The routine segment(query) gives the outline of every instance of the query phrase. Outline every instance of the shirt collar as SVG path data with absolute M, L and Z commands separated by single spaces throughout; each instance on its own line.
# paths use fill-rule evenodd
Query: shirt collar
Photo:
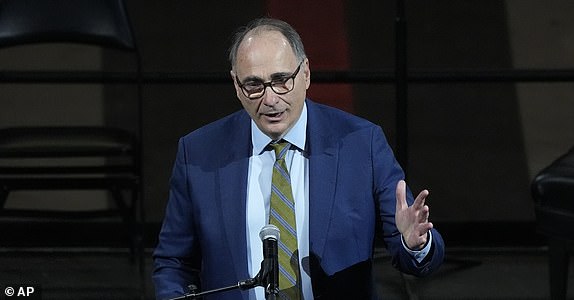
M 306 102 L 305 102 L 300 116 L 295 124 L 287 133 L 283 138 L 283 139 L 287 141 L 301 150 L 305 149 L 306 136 L 307 116 L 307 111 Z M 272 140 L 259 129 L 253 120 L 251 120 L 251 131 L 253 151 L 253 155 L 258 155 L 262 153 L 266 147 Z

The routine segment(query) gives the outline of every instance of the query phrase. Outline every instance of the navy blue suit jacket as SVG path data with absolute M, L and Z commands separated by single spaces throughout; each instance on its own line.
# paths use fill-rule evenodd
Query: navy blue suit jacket
M 394 217 L 396 201 L 395 194 L 397 182 L 405 176 L 397 163 L 380 127 L 370 122 L 342 111 L 306 100 L 308 112 L 306 156 L 309 160 L 309 242 L 310 252 L 309 263 L 315 299 L 336 299 L 348 295 L 354 299 L 375 299 L 371 270 L 375 234 L 382 237 L 396 267 L 406 273 L 423 276 L 437 268 L 443 262 L 444 246 L 440 233 L 433 229 L 433 244 L 430 253 L 422 263 L 416 262 L 402 246 Z M 155 267 L 153 277 L 157 298 L 168 298 L 183 294 L 190 283 L 200 284 L 202 291 L 231 285 L 248 278 L 246 226 L 246 206 L 248 163 L 251 154 L 250 117 L 243 109 L 195 131 L 180 139 L 170 185 L 169 199 L 158 245 L 154 253 Z M 237 290 L 215 295 L 213 299 L 246 299 L 248 293 Z M 412 204 L 413 196 L 408 192 L 407 201 Z

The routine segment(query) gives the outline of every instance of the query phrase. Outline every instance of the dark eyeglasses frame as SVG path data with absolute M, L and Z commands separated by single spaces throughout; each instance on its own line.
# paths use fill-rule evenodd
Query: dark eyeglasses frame
M 283 95 L 288 93 L 292 91 L 293 90 L 295 86 L 295 81 L 294 83 L 293 81 L 293 85 L 290 90 L 283 92 L 277 92 L 273 87 L 273 80 L 267 82 L 263 82 L 263 91 L 261 95 L 254 97 L 249 95 L 249 92 L 244 88 L 245 84 L 240 82 L 240 81 L 237 75 L 235 75 L 235 79 L 237 83 L 237 84 L 241 89 L 243 93 L 248 99 L 253 100 L 259 99 L 263 97 L 265 94 L 267 87 L 271 88 L 271 90 L 275 93 L 279 95 Z M 301 66 L 304 61 L 303 59 L 299 64 L 295 71 L 293 72 L 291 76 L 287 77 L 284 82 L 289 82 L 287 81 L 292 80 L 294 81 L 295 77 L 298 75 Z

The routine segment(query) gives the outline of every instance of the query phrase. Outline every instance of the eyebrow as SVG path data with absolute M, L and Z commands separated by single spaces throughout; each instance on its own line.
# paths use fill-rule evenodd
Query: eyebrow
M 271 81 L 279 79 L 283 79 L 292 75 L 292 73 L 286 72 L 279 72 L 271 74 Z M 265 82 L 266 81 L 257 76 L 249 76 L 242 80 L 244 81 L 241 82 L 253 82 L 257 81 L 261 82 Z

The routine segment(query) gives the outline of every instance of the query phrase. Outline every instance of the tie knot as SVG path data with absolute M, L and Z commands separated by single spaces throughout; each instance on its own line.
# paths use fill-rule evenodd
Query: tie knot
M 285 156 L 290 147 L 290 143 L 284 140 L 282 140 L 279 142 L 270 144 L 273 148 L 275 152 L 276 158 L 276 160 L 279 160 L 284 159 Z

